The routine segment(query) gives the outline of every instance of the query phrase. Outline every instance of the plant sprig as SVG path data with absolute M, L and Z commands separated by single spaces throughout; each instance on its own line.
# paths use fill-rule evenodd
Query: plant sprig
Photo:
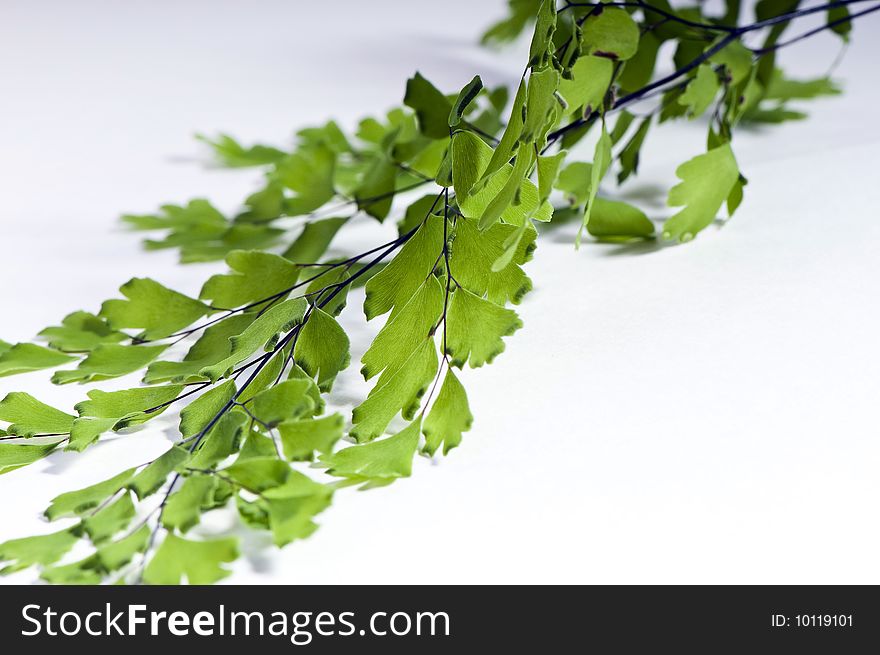
M 682 163 L 668 203 L 680 209 L 663 223 L 659 239 L 687 242 L 713 222 L 725 204 L 730 217 L 742 202 L 746 182 L 732 150 L 734 130 L 743 122 L 777 122 L 804 117 L 790 103 L 840 92 L 830 79 L 792 80 L 776 64 L 775 53 L 827 29 L 848 40 L 852 21 L 880 9 L 880 1 L 848 0 L 801 8 L 796 0 L 758 2 L 754 21 L 740 24 L 739 1 L 728 2 L 723 16 L 706 15 L 700 7 L 674 8 L 664 0 L 592 3 L 510 0 L 510 15 L 487 32 L 484 41 L 510 41 L 534 21 L 527 65 L 517 88 L 485 89 L 479 76 L 449 96 L 417 72 L 407 83 L 404 103 L 379 118 L 365 118 L 350 135 L 333 122 L 300 131 L 293 150 L 263 145 L 245 147 L 229 136 L 201 138 L 227 166 L 256 166 L 265 171 L 265 182 L 229 217 L 202 198 L 163 207 L 155 214 L 122 217 L 132 228 L 160 234 L 144 242 L 148 249 L 175 248 L 184 262 L 226 259 L 230 272 L 210 277 L 194 299 L 144 277 L 131 280 L 95 313 L 75 312 L 39 334 L 46 344 L 0 342 L 0 376 L 54 368 L 55 384 L 92 384 L 139 372 L 145 385 L 115 392 L 93 387 L 71 413 L 50 407 L 27 393 L 11 392 L 0 403 L 0 474 L 49 457 L 57 449 L 85 451 L 109 433 L 125 434 L 172 408 L 179 412 L 179 439 L 155 459 L 54 499 L 45 512 L 47 520 L 74 519 L 70 528 L 0 544 L 3 574 L 36 565 L 49 583 L 212 583 L 227 575 L 239 549 L 234 537 L 192 537 L 204 513 L 232 506 L 245 526 L 270 532 L 278 547 L 312 534 L 316 518 L 343 487 L 375 488 L 410 475 L 415 454 L 445 455 L 459 444 L 474 420 L 457 369 L 491 363 L 522 323 L 513 308 L 532 287 L 522 267 L 531 259 L 541 223 L 578 219 L 580 239 L 623 241 L 657 239 L 657 220 L 608 192 L 606 179 L 615 168 L 619 184 L 637 174 L 642 146 L 653 127 L 668 120 L 708 117 L 707 149 Z M 336 377 L 350 365 L 349 338 L 338 321 L 351 287 L 365 285 L 365 317 L 387 317 L 362 359 L 361 374 L 375 385 L 349 417 L 327 410 Z M 385 221 L 397 207 L 398 236 L 355 255 L 329 256 L 334 237 L 359 214 Z M 674 44 L 674 72 L 656 75 L 658 49 L 665 42 Z M 827 13 L 825 26 L 782 37 L 801 17 Z M 592 159 L 574 160 L 572 147 L 596 129 Z M 66 556 L 78 542 L 89 545 L 87 557 L 67 562 Z M 661 100 L 637 116 L 628 109 L 657 97 Z M 184 357 L 168 356 L 170 347 L 188 342 Z

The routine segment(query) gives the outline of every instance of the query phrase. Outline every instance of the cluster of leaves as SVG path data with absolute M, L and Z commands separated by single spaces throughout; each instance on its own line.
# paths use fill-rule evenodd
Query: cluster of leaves
M 730 215 L 740 206 L 745 182 L 730 146 L 735 125 L 742 121 L 776 122 L 800 116 L 787 103 L 838 91 L 829 80 L 793 81 L 778 70 L 774 58 L 785 28 L 799 16 L 826 10 L 829 27 L 848 39 L 850 1 L 799 10 L 796 1 L 758 3 L 756 22 L 739 27 L 739 1 L 729 1 L 726 16 L 706 17 L 698 6 L 675 10 L 663 0 L 652 2 L 565 3 L 511 0 L 511 16 L 488 31 L 487 41 L 512 39 L 534 20 L 528 63 L 507 111 L 508 88 L 485 89 L 479 76 L 449 96 L 418 73 L 407 82 L 404 104 L 380 118 L 367 118 L 349 135 L 333 123 L 300 131 L 293 151 L 261 145 L 246 148 L 228 136 L 205 140 L 227 166 L 260 166 L 266 182 L 229 218 L 203 199 L 163 207 L 156 215 L 123 217 L 133 228 L 161 235 L 146 242 L 148 248 L 177 248 L 183 262 L 225 259 L 230 271 L 210 277 L 194 299 L 150 279 L 133 278 L 95 313 L 75 312 L 39 334 L 45 343 L 0 344 L 0 376 L 52 368 L 54 384 L 93 383 L 142 372 L 143 386 L 113 391 L 90 389 L 69 414 L 24 393 L 8 393 L 0 405 L 0 474 L 42 459 L 57 449 L 84 451 L 110 432 L 124 435 L 173 407 L 179 409 L 179 439 L 160 457 L 54 499 L 44 514 L 49 521 L 66 520 L 66 528 L 0 544 L 5 573 L 36 565 L 49 582 L 141 581 L 155 584 L 215 582 L 238 555 L 234 538 L 193 538 L 190 533 L 208 511 L 233 507 L 244 525 L 269 532 L 279 547 L 313 533 L 316 519 L 343 486 L 375 487 L 410 475 L 415 455 L 445 454 L 460 444 L 473 419 L 457 369 L 484 366 L 498 355 L 521 322 L 512 308 L 532 287 L 522 267 L 532 256 L 540 223 L 576 216 L 583 232 L 601 240 L 655 239 L 655 223 L 639 208 L 607 196 L 600 187 L 614 167 L 620 183 L 637 172 L 640 151 L 652 124 L 709 114 L 707 148 L 677 168 L 682 182 L 669 191 L 669 205 L 682 208 L 662 224 L 662 238 L 687 241 L 711 223 L 725 203 Z M 338 321 L 350 288 L 365 284 L 365 318 L 385 321 L 362 358 L 361 374 L 375 385 L 349 417 L 326 409 L 336 376 L 350 365 L 349 339 Z M 360 212 L 384 222 L 400 195 L 410 200 L 399 214 L 397 238 L 347 259 L 327 255 L 341 227 Z M 675 43 L 674 73 L 656 77 L 658 51 L 664 42 Z M 591 161 L 572 161 L 567 151 L 592 131 L 596 139 Z M 656 96 L 661 100 L 640 117 L 626 108 Z M 765 35 L 760 49 L 747 44 L 752 34 Z M 173 345 L 185 340 L 190 348 L 175 358 Z M 77 544 L 85 556 L 71 562 L 67 555 Z M 434 190 L 413 200 L 414 189 L 429 186 Z

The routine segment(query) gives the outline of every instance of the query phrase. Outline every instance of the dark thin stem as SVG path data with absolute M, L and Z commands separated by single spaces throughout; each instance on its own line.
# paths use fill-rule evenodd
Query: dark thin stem
M 785 41 L 777 43 L 767 47 L 753 50 L 754 54 L 760 56 L 773 52 L 785 47 L 792 45 L 822 32 L 847 23 L 851 22 L 857 18 L 871 13 L 880 10 L 880 4 L 829 22 L 822 26 L 818 27 Z

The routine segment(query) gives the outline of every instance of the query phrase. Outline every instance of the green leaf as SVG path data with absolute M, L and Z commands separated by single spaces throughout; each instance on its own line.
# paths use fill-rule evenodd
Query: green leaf
M 0 402 L 0 421 L 6 421 L 11 424 L 5 430 L 10 435 L 15 435 L 23 437 L 32 437 L 39 434 L 65 434 L 69 432 L 73 423 L 74 417 L 41 402 L 29 394 L 22 392 L 10 392 Z
M 823 77 L 805 80 L 788 79 L 780 69 L 776 69 L 763 97 L 768 100 L 778 100 L 782 102 L 799 99 L 810 99 L 823 96 L 839 95 L 841 91 L 840 87 L 829 77 Z
M 483 82 L 478 74 L 461 90 L 456 100 L 453 104 L 448 119 L 448 125 L 452 128 L 458 126 L 461 121 L 462 116 L 469 104 L 473 101 L 483 88 Z
M 344 426 L 344 420 L 341 414 L 336 413 L 331 415 L 315 419 L 288 420 L 277 425 L 285 457 L 293 461 L 312 461 L 315 452 L 322 453 L 327 453 L 331 451 L 335 443 L 342 437 Z
M 199 443 L 190 462 L 191 468 L 204 469 L 212 468 L 234 453 L 238 449 L 248 418 L 242 411 L 226 412 L 202 439 Z
M 559 92 L 565 100 L 569 108 L 569 115 L 581 107 L 585 108 L 582 114 L 586 115 L 601 107 L 611 82 L 614 65 L 609 59 L 585 55 L 577 60 L 571 70 L 572 79 L 561 79 L 559 86 Z
M 586 205 L 590 195 L 593 164 L 585 162 L 572 162 L 565 167 L 559 174 L 556 184 L 556 188 L 566 193 L 571 204 L 576 205 Z
M 185 206 L 167 204 L 160 207 L 160 214 L 152 215 L 126 215 L 122 217 L 123 221 L 135 229 L 144 230 L 171 229 L 175 231 L 204 230 L 208 228 L 217 228 L 224 229 L 228 224 L 225 217 L 205 199 L 193 199 Z
M 542 203 L 547 200 L 554 186 L 560 167 L 568 153 L 564 149 L 553 155 L 537 157 L 537 169 L 538 179 L 539 199 Z
M 179 430 L 183 438 L 188 438 L 197 434 L 203 430 L 217 414 L 231 403 L 236 393 L 236 387 L 234 379 L 227 381 L 206 391 L 184 408 L 180 413 L 180 419 Z
M 52 382 L 56 384 L 66 384 L 76 382 L 87 382 L 104 380 L 132 373 L 143 369 L 166 349 L 168 345 L 156 345 L 150 346 L 140 345 L 132 346 L 113 344 L 106 344 L 98 347 L 89 354 L 79 365 L 77 369 L 57 371 L 52 378 Z
M 362 182 L 355 191 L 355 197 L 359 209 L 381 221 L 389 214 L 393 203 L 397 177 L 398 169 L 394 162 L 384 156 L 376 159 L 373 165 L 366 174 Z
M 555 0 L 543 0 L 538 11 L 535 28 L 530 46 L 529 61 L 530 66 L 545 65 L 552 51 L 553 41 L 553 36 L 556 30 L 556 21 L 557 17 Z
M 421 420 L 416 420 L 394 436 L 364 444 L 345 448 L 335 453 L 322 456 L 319 460 L 328 467 L 329 475 L 366 480 L 370 479 L 391 480 L 411 475 L 412 461 L 419 443 Z
M 102 545 L 97 550 L 96 555 L 102 569 L 107 572 L 118 570 L 132 560 L 136 554 L 147 551 L 150 541 L 151 529 L 148 525 L 144 525 L 132 533 L 116 541 Z
M 44 513 L 47 519 L 51 521 L 67 516 L 78 515 L 98 506 L 131 483 L 135 468 L 131 468 L 109 479 L 75 491 L 64 493 L 54 498 Z
M 287 380 L 256 394 L 247 406 L 251 414 L 265 426 L 274 427 L 282 421 L 310 415 L 314 408 L 314 404 L 308 393 L 310 385 L 308 380 Z
M 182 361 L 157 361 L 150 364 L 144 377 L 144 383 L 151 384 L 168 381 L 177 382 L 191 382 L 206 381 L 208 378 L 198 373 L 204 368 L 212 365 L 228 357 L 232 351 L 231 337 L 239 335 L 255 320 L 256 313 L 241 313 L 232 315 L 207 328 L 187 353 Z
M 652 237 L 654 233 L 654 225 L 641 210 L 625 202 L 608 200 L 597 196 L 594 201 L 594 207 L 590 222 L 587 227 L 589 233 L 596 237 L 614 240 Z
M 226 308 L 235 308 L 274 296 L 292 287 L 298 279 L 300 268 L 285 258 L 268 252 L 235 250 L 229 253 L 226 258 L 226 262 L 233 272 L 229 274 L 220 274 L 212 276 L 204 285 L 200 293 L 200 298 L 211 301 L 214 306 Z
M 538 71 L 533 71 L 529 78 L 525 108 L 525 116 L 521 139 L 526 143 L 536 143 L 539 149 L 543 147 L 545 136 L 553 119 L 553 114 L 559 106 L 555 96 L 561 80 L 559 72 L 552 68 L 548 68 Z
M 133 278 L 119 289 L 128 300 L 113 299 L 104 302 L 101 308 L 100 315 L 107 320 L 109 325 L 114 329 L 127 328 L 143 328 L 142 339 L 155 339 L 165 337 L 191 324 L 212 310 L 201 302 L 169 289 L 151 279 L 145 278 Z
M 368 320 L 393 310 L 392 315 L 402 308 L 432 271 L 443 246 L 443 218 L 433 218 L 429 217 L 413 236 L 409 239 L 390 263 L 367 282 L 364 310 Z
M 630 175 L 636 173 L 638 169 L 641 148 L 651 124 L 651 119 L 648 117 L 642 121 L 634 134 L 623 148 L 619 155 L 620 171 L 618 175 L 618 184 L 622 184 Z
M 322 143 L 301 147 L 295 152 L 278 162 L 274 177 L 286 187 L 296 192 L 296 197 L 286 199 L 285 210 L 286 215 L 300 215 L 309 213 L 322 206 L 336 194 L 333 181 L 336 164 L 336 155 L 333 149 Z
M 69 314 L 63 319 L 61 326 L 49 327 L 41 331 L 38 336 L 45 338 L 51 347 L 68 352 L 88 352 L 100 345 L 107 343 L 118 343 L 129 338 L 124 333 L 111 329 L 103 319 L 86 312 L 80 311 Z
M 135 508 L 130 494 L 127 490 L 120 498 L 91 515 L 83 519 L 82 528 L 89 536 L 93 543 L 98 544 L 109 539 L 118 532 L 126 527 L 135 515 Z
M 468 132 L 457 132 L 452 141 L 452 156 L 455 172 L 454 186 L 457 200 L 463 215 L 468 218 L 481 219 L 489 206 L 504 189 L 508 180 L 514 173 L 514 167 L 505 163 L 498 172 L 487 179 L 483 175 L 492 155 L 492 149 L 479 138 Z M 522 225 L 526 218 L 547 222 L 552 214 L 552 206 L 548 203 L 539 204 L 538 191 L 533 182 L 522 178 L 518 190 L 515 189 L 514 197 L 518 196 L 520 202 L 508 204 L 501 214 L 502 221 L 514 225 Z
M 582 27 L 582 48 L 585 53 L 614 60 L 627 60 L 634 56 L 638 50 L 640 34 L 638 26 L 626 11 L 618 8 L 604 8 L 600 13 L 590 16 L 584 23 Z
M 385 371 L 390 375 L 396 372 L 425 339 L 431 336 L 444 308 L 444 291 L 436 277 L 430 276 L 425 281 L 397 314 L 391 317 L 377 335 L 363 357 L 361 372 L 366 380 Z
M 850 19 L 850 13 L 847 6 L 837 6 L 828 9 L 827 16 L 827 23 L 831 30 L 833 32 L 841 37 L 844 43 L 848 43 L 852 28 L 852 23 Z
M 188 451 L 178 446 L 172 446 L 171 448 L 150 463 L 126 484 L 135 493 L 140 501 L 156 492 L 165 482 L 170 474 L 181 466 L 189 457 Z
M 180 489 L 170 495 L 162 515 L 162 524 L 169 529 L 176 529 L 183 534 L 198 523 L 205 504 L 208 503 L 216 485 L 216 479 L 209 475 L 193 474 L 185 479 Z
M 739 84 L 748 78 L 752 71 L 753 65 L 753 60 L 752 53 L 738 40 L 734 40 L 717 53 L 710 57 L 709 62 L 715 65 L 721 65 L 725 67 L 730 78 L 730 83 L 735 86 Z
M 450 267 L 457 282 L 479 296 L 485 296 L 491 301 L 501 305 L 509 302 L 518 303 L 532 287 L 531 281 L 520 266 L 530 259 L 535 246 L 536 231 L 530 225 L 519 240 L 516 251 L 510 263 L 500 271 L 494 271 L 493 266 L 505 252 L 505 245 L 518 228 L 511 225 L 497 224 L 482 233 L 478 230 L 473 220 L 458 219 L 450 256 Z
M 19 374 L 32 371 L 56 367 L 71 361 L 76 358 L 59 351 L 28 343 L 19 343 L 5 350 L 0 356 L 0 377 Z
M 472 178 L 469 184 L 463 185 L 465 192 L 469 191 L 473 184 L 487 179 L 493 175 L 509 162 L 519 142 L 524 122 L 527 92 L 526 83 L 521 81 L 513 102 L 509 119 L 506 128 L 487 165 L 477 179 Z M 460 175 L 460 167 L 456 165 L 456 175 Z
M 576 240 L 576 245 L 580 244 L 583 228 L 588 228 L 590 222 L 594 204 L 599 188 L 599 184 L 604 177 L 612 161 L 611 141 L 603 121 L 601 134 L 596 144 L 591 171 L 590 187 L 582 225 L 578 232 Z
M 618 83 L 625 94 L 635 91 L 647 85 L 651 81 L 656 65 L 657 57 L 662 41 L 653 31 L 647 31 L 641 34 L 637 51 L 634 56 L 627 60 L 622 72 L 618 77 Z
M 422 430 L 426 439 L 423 451 L 432 456 L 443 444 L 443 451 L 444 455 L 461 443 L 462 433 L 469 430 L 473 421 L 473 416 L 470 411 L 466 393 L 464 388 L 450 368 L 446 374 L 444 381 L 436 400 L 426 418 Z
M 404 99 L 404 104 L 415 111 L 418 122 L 419 128 L 424 135 L 433 139 L 439 139 L 449 135 L 448 119 L 452 110 L 452 104 L 438 89 L 419 73 L 417 71 L 414 76 L 407 81 Z
M 246 148 L 229 135 L 221 133 L 213 140 L 204 135 L 197 134 L 196 138 L 211 147 L 215 155 L 226 167 L 239 167 L 260 166 L 278 162 L 285 156 L 284 152 L 274 147 L 257 144 Z
M 425 339 L 406 361 L 393 375 L 383 377 L 378 385 L 372 389 L 365 401 L 353 409 L 351 436 L 360 442 L 370 441 L 381 435 L 392 419 L 400 412 L 404 419 L 411 420 L 419 406 L 419 400 L 427 389 L 437 371 L 438 362 L 434 339 Z
M 163 407 L 147 414 L 145 412 L 170 402 L 176 398 L 185 388 L 181 385 L 168 385 L 164 386 L 143 387 L 111 392 L 107 392 L 96 389 L 87 392 L 88 400 L 75 404 L 75 409 L 81 417 L 114 418 L 119 422 L 118 429 L 142 423 L 160 414 Z
M 725 144 L 693 158 L 678 167 L 676 174 L 682 181 L 670 190 L 668 201 L 669 206 L 684 206 L 681 210 L 664 223 L 663 239 L 677 239 L 681 241 L 688 241 L 714 220 L 722 204 L 728 197 L 739 176 L 739 172 L 737 164 L 729 144 Z
M 341 217 L 337 218 L 329 218 L 313 221 L 306 224 L 302 232 L 283 254 L 284 258 L 298 264 L 316 263 L 326 252 L 333 238 L 342 226 L 348 221 L 348 217 Z
M 0 575 L 6 575 L 27 568 L 36 564 L 48 565 L 57 561 L 71 549 L 79 538 L 68 529 L 44 535 L 10 540 L 0 544 L 0 562 L 13 562 L 0 570 Z
M 294 358 L 310 377 L 316 378 L 319 388 L 325 392 L 329 391 L 338 373 L 346 368 L 350 362 L 349 347 L 349 340 L 345 332 L 333 317 L 316 307 L 310 313 L 298 336 L 294 352 Z
M 688 114 L 691 119 L 697 118 L 703 114 L 713 101 L 720 87 L 717 75 L 710 64 L 703 64 L 698 67 L 695 75 L 688 84 L 683 94 L 678 98 L 678 102 L 688 108 Z
M 81 452 L 97 441 L 100 435 L 112 429 L 116 424 L 118 419 L 114 418 L 100 418 L 82 417 L 74 420 L 73 424 L 70 431 L 70 438 L 65 449 L 77 452 Z
M 451 357 L 452 364 L 461 368 L 467 361 L 474 368 L 490 362 L 505 349 L 502 337 L 510 335 L 522 325 L 515 312 L 477 296 L 466 289 L 460 288 L 453 293 L 447 316 L 447 346 L 446 351 Z
M 58 444 L 54 443 L 37 445 L 5 443 L 0 442 L 0 474 L 4 474 L 40 460 L 52 452 Z
M 229 356 L 200 370 L 199 374 L 214 382 L 229 374 L 235 366 L 239 364 L 262 348 L 269 352 L 275 347 L 279 334 L 287 332 L 303 320 L 307 304 L 303 298 L 292 298 L 273 306 L 253 321 L 241 334 L 229 338 L 231 347 Z
M 221 565 L 234 561 L 239 555 L 236 538 L 229 538 L 200 541 L 188 540 L 169 533 L 145 569 L 143 578 L 148 584 L 159 585 L 169 585 L 180 584 L 184 577 L 189 584 L 198 585 L 211 584 L 229 575 L 230 571 Z
M 504 212 L 515 200 L 521 187 L 522 186 L 534 160 L 534 150 L 523 143 L 518 150 L 515 164 L 500 190 L 489 200 L 480 216 L 478 225 L 481 230 L 489 228 L 499 220 Z

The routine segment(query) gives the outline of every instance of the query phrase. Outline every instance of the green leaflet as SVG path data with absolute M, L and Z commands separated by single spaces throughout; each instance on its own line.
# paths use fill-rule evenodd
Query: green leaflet
M 432 271 L 443 246 L 443 219 L 429 217 L 401 249 L 391 262 L 383 269 L 369 280 L 366 285 L 366 299 L 364 303 L 364 311 L 368 320 L 391 311 L 393 316 L 408 300 Z
M 650 116 L 642 121 L 634 134 L 623 148 L 619 155 L 620 171 L 618 175 L 618 184 L 622 184 L 630 175 L 637 173 L 640 156 L 640 150 L 651 124 Z
M 554 117 L 553 114 L 559 106 L 554 94 L 559 87 L 561 78 L 559 74 L 553 67 L 538 71 L 533 71 L 529 78 L 522 135 L 521 140 L 526 143 L 536 143 L 539 149 L 544 145 L 546 134 Z
M 572 162 L 563 169 L 558 176 L 556 184 L 556 188 L 568 194 L 569 202 L 574 205 L 586 205 L 589 198 L 591 188 L 592 172 L 592 164 L 584 162 Z
M 568 151 L 562 150 L 554 155 L 542 156 L 537 156 L 537 166 L 539 197 L 541 203 L 545 202 L 548 198 L 556 181 L 559 170 L 567 154 Z
M 279 334 L 288 331 L 301 322 L 304 316 L 307 304 L 303 298 L 292 298 L 275 305 L 257 318 L 240 334 L 229 338 L 231 346 L 229 355 L 223 359 L 200 370 L 199 374 L 214 382 L 229 374 L 233 368 L 262 348 L 271 351 L 276 344 Z
M 130 482 L 126 482 L 127 486 L 134 491 L 140 501 L 154 493 L 163 485 L 170 474 L 181 466 L 189 457 L 189 453 L 184 449 L 178 446 L 172 446 L 170 449 L 154 460 L 138 473 L 131 478 Z
M 582 48 L 585 53 L 614 60 L 628 60 L 636 54 L 639 43 L 639 28 L 633 19 L 624 10 L 617 8 L 605 8 L 597 15 L 590 16 L 584 23 L 582 29 Z
M 61 325 L 46 328 L 40 332 L 39 336 L 45 338 L 51 347 L 67 352 L 87 352 L 105 343 L 118 343 L 129 338 L 124 333 L 111 329 L 106 321 L 87 312 L 79 311 L 70 314 L 63 319 Z M 0 363 L 4 359 L 0 357 Z
M 439 139 L 449 135 L 449 128 L 448 121 L 452 108 L 451 102 L 425 78 L 417 71 L 414 76 L 407 81 L 403 103 L 414 110 L 418 120 L 419 128 L 423 134 L 432 139 Z
M 228 380 L 223 383 L 210 389 L 199 396 L 180 412 L 180 422 L 179 429 L 182 437 L 187 438 L 197 434 L 225 407 L 232 402 L 236 392 L 235 380 Z
M 352 421 L 354 425 L 350 434 L 359 442 L 370 441 L 381 435 L 394 417 L 399 413 L 408 420 L 414 416 L 419 406 L 419 401 L 436 374 L 438 363 L 436 348 L 433 338 L 425 340 L 393 374 L 388 376 L 373 388 L 365 401 L 353 410 Z
M 100 418 L 82 417 L 74 420 L 70 432 L 70 438 L 65 450 L 80 452 L 97 441 L 102 434 L 114 428 L 118 419 L 114 418 Z
M 349 347 L 349 340 L 344 331 L 334 318 L 319 308 L 314 308 L 310 313 L 301 330 L 294 349 L 294 358 L 310 377 L 316 378 L 320 390 L 325 392 L 330 390 L 338 373 L 346 368 L 350 362 Z
M 460 288 L 453 293 L 448 312 L 447 343 L 446 351 L 454 365 L 462 368 L 467 361 L 474 368 L 490 362 L 504 350 L 503 336 L 509 336 L 522 325 L 515 312 L 477 296 L 466 289 Z
M 688 108 L 688 114 L 692 119 L 701 116 L 713 101 L 720 87 L 717 76 L 711 66 L 706 63 L 697 68 L 697 72 L 686 88 L 683 94 L 679 96 L 678 102 Z
M 308 394 L 310 383 L 306 380 L 288 380 L 256 394 L 246 405 L 249 415 L 267 426 L 274 427 L 282 421 L 310 415 L 314 409 L 314 403 Z
M 26 568 L 35 564 L 49 565 L 57 561 L 72 548 L 78 539 L 70 530 L 65 529 L 54 533 L 26 538 L 10 540 L 0 544 L 0 562 L 13 562 L 0 570 L 0 575 L 6 575 Z
M 0 474 L 7 473 L 40 460 L 52 452 L 56 448 L 57 443 L 44 444 L 38 445 L 5 443 L 0 441 Z
M 134 532 L 116 541 L 102 545 L 97 551 L 96 555 L 101 568 L 107 572 L 115 571 L 131 561 L 136 554 L 144 552 L 148 547 L 150 536 L 150 528 L 145 525 Z
M 308 213 L 323 205 L 335 195 L 334 180 L 334 172 L 336 164 L 336 155 L 331 148 L 323 143 L 305 145 L 277 163 L 274 178 L 287 188 L 295 192 L 295 196 L 286 200 L 284 210 L 287 215 L 299 215 Z
M 529 59 L 529 66 L 545 65 L 551 53 L 551 48 L 553 44 L 553 38 L 556 28 L 557 13 L 555 0 L 543 0 L 538 11 L 535 28 L 530 46 Z
M 342 226 L 349 220 L 346 216 L 339 218 L 330 218 L 314 221 L 306 224 L 302 232 L 284 253 L 283 257 L 297 264 L 316 263 L 325 253 L 333 238 Z
M 248 420 L 247 414 L 240 411 L 234 411 L 223 415 L 196 445 L 198 445 L 188 465 L 195 469 L 207 469 L 212 468 L 237 451 Z
M 438 280 L 430 275 L 397 314 L 392 316 L 373 341 L 370 347 L 363 356 L 361 373 L 368 379 L 386 370 L 391 375 L 398 370 L 425 339 L 430 337 L 440 318 L 444 303 L 444 292 Z
M 81 417 L 91 417 L 109 419 L 113 418 L 118 422 L 117 429 L 142 423 L 157 415 L 184 390 L 182 385 L 167 385 L 166 386 L 146 387 L 110 392 L 106 392 L 96 389 L 87 392 L 88 400 L 75 404 L 75 409 Z M 146 410 L 155 410 L 146 414 Z
M 52 521 L 67 516 L 81 514 L 99 505 L 128 485 L 135 470 L 133 467 L 109 479 L 76 491 L 64 493 L 54 498 L 44 514 L 48 520 Z
M 483 88 L 483 84 L 481 78 L 477 75 L 462 89 L 452 106 L 448 119 L 448 124 L 451 129 L 458 126 L 461 121 L 462 116 L 469 104 L 473 101 Z
M 229 538 L 200 541 L 188 540 L 169 533 L 163 541 L 158 550 L 144 571 L 144 581 L 149 584 L 158 585 L 180 584 L 184 577 L 189 584 L 200 585 L 211 584 L 229 575 L 230 571 L 221 565 L 234 561 L 238 556 L 237 540 Z
M 582 113 L 586 114 L 600 108 L 610 85 L 614 64 L 606 58 L 585 55 L 576 60 L 571 70 L 572 79 L 561 79 L 559 86 L 559 92 L 567 103 L 569 109 L 566 113 L 570 115 L 580 108 L 585 108 Z
M 127 490 L 118 499 L 83 519 L 81 526 L 93 543 L 98 544 L 107 540 L 126 527 L 135 515 L 135 507 L 130 494 Z
M 222 161 L 225 166 L 232 167 L 244 167 L 264 165 L 278 162 L 285 156 L 284 152 L 276 148 L 259 144 L 248 147 L 243 146 L 231 136 L 220 133 L 215 140 L 203 135 L 196 135 L 196 138 L 211 147 L 216 157 Z
M 167 349 L 167 345 L 155 345 L 151 346 L 143 345 L 130 346 L 115 344 L 105 344 L 94 349 L 85 359 L 81 361 L 77 369 L 57 371 L 52 378 L 52 382 L 56 384 L 66 384 L 76 382 L 87 382 L 104 380 L 128 374 L 141 370 Z
M 285 420 L 277 426 L 281 440 L 285 457 L 293 461 L 312 461 L 315 452 L 322 453 L 330 452 L 335 443 L 342 437 L 344 428 L 344 418 L 339 413 L 315 419 Z
M 594 206 L 590 221 L 587 227 L 589 233 L 593 236 L 608 240 L 628 240 L 634 238 L 648 238 L 654 235 L 654 225 L 641 210 L 625 202 L 608 200 L 597 196 L 594 200 Z
M 513 102 L 509 119 L 499 143 L 493 152 L 489 161 L 478 180 L 472 182 L 481 182 L 490 177 L 508 163 L 512 156 L 521 136 L 524 120 L 527 91 L 525 82 L 521 80 Z M 461 167 L 457 166 L 456 175 L 463 175 Z M 466 184 L 467 188 L 468 192 L 473 183 Z
M 382 156 L 376 160 L 355 192 L 358 208 L 382 222 L 388 215 L 392 207 L 397 178 L 398 169 L 394 162 Z
M 505 186 L 509 178 L 514 175 L 514 166 L 505 163 L 497 173 L 477 184 L 482 177 L 492 156 L 492 149 L 476 136 L 468 132 L 457 132 L 452 141 L 452 160 L 456 170 L 454 188 L 459 206 L 465 217 L 480 219 L 499 194 L 505 192 L 505 199 L 510 198 L 509 189 L 505 190 Z M 539 203 L 538 190 L 530 180 L 523 179 L 517 188 L 514 188 L 513 200 L 518 195 L 518 203 L 508 204 L 501 213 L 501 219 L 505 222 L 514 225 L 521 225 L 527 217 L 542 221 L 549 221 L 553 208 L 547 203 Z
M 176 529 L 183 534 L 198 523 L 204 506 L 209 502 L 217 483 L 217 479 L 209 475 L 194 474 L 186 478 L 180 489 L 170 495 L 162 516 L 162 524 L 169 529 Z
M 285 258 L 268 252 L 235 250 L 228 254 L 225 261 L 233 272 L 229 274 L 213 275 L 204 285 L 200 293 L 200 298 L 210 301 L 215 307 L 234 308 L 267 298 L 272 298 L 294 286 L 299 276 L 300 268 Z
M 169 289 L 150 279 L 144 278 L 134 278 L 119 288 L 127 300 L 108 300 L 103 303 L 100 313 L 113 329 L 128 328 L 141 328 L 143 339 L 155 339 L 164 337 L 192 324 L 195 320 L 211 312 L 210 308 L 201 302 Z
M 451 369 L 446 372 L 444 382 L 436 399 L 424 422 L 422 429 L 425 436 L 424 452 L 432 456 L 443 444 L 443 455 L 447 454 L 452 449 L 461 443 L 462 433 L 469 430 L 474 418 L 470 411 L 466 393 L 464 388 Z
M 0 402 L 0 421 L 6 421 L 11 424 L 5 429 L 8 434 L 24 437 L 32 437 L 39 434 L 64 434 L 69 432 L 73 423 L 74 417 L 41 402 L 29 394 L 22 392 L 10 392 Z
M 251 313 L 234 314 L 207 328 L 186 354 L 182 361 L 156 361 L 149 364 L 143 381 L 148 384 L 155 384 L 161 382 L 189 382 L 204 381 L 208 379 L 199 373 L 203 368 L 213 365 L 229 356 L 232 350 L 231 337 L 239 335 L 255 320 L 257 314 Z
M 663 238 L 688 241 L 714 220 L 718 211 L 729 195 L 740 174 L 737 164 L 729 144 L 725 144 L 693 158 L 678 167 L 676 173 L 682 181 L 670 190 L 668 201 L 669 206 L 685 206 L 681 210 L 663 224 Z
M 579 246 L 583 229 L 589 227 L 595 199 L 599 189 L 599 184 L 604 177 L 611 163 L 611 140 L 603 121 L 601 135 L 596 144 L 593 161 L 590 172 L 591 173 L 590 186 L 582 225 L 578 232 L 576 240 L 576 246 Z
M 335 476 L 353 478 L 359 480 L 375 480 L 386 481 L 411 476 L 412 462 L 419 443 L 421 420 L 416 420 L 394 436 L 364 444 L 346 448 L 330 455 L 320 457 L 320 462 L 328 467 L 328 473 Z
M 497 224 L 483 232 L 479 231 L 473 221 L 461 219 L 457 222 L 450 255 L 450 267 L 457 282 L 479 296 L 485 296 L 494 303 L 503 304 L 509 302 L 518 303 L 532 287 L 531 281 L 520 266 L 530 259 L 535 246 L 536 231 L 531 226 L 527 227 L 509 264 L 499 271 L 494 271 L 493 266 L 505 252 L 505 243 L 518 229 L 512 225 Z
M 56 367 L 71 361 L 76 358 L 59 351 L 28 343 L 20 343 L 10 347 L 0 354 L 0 377 Z

